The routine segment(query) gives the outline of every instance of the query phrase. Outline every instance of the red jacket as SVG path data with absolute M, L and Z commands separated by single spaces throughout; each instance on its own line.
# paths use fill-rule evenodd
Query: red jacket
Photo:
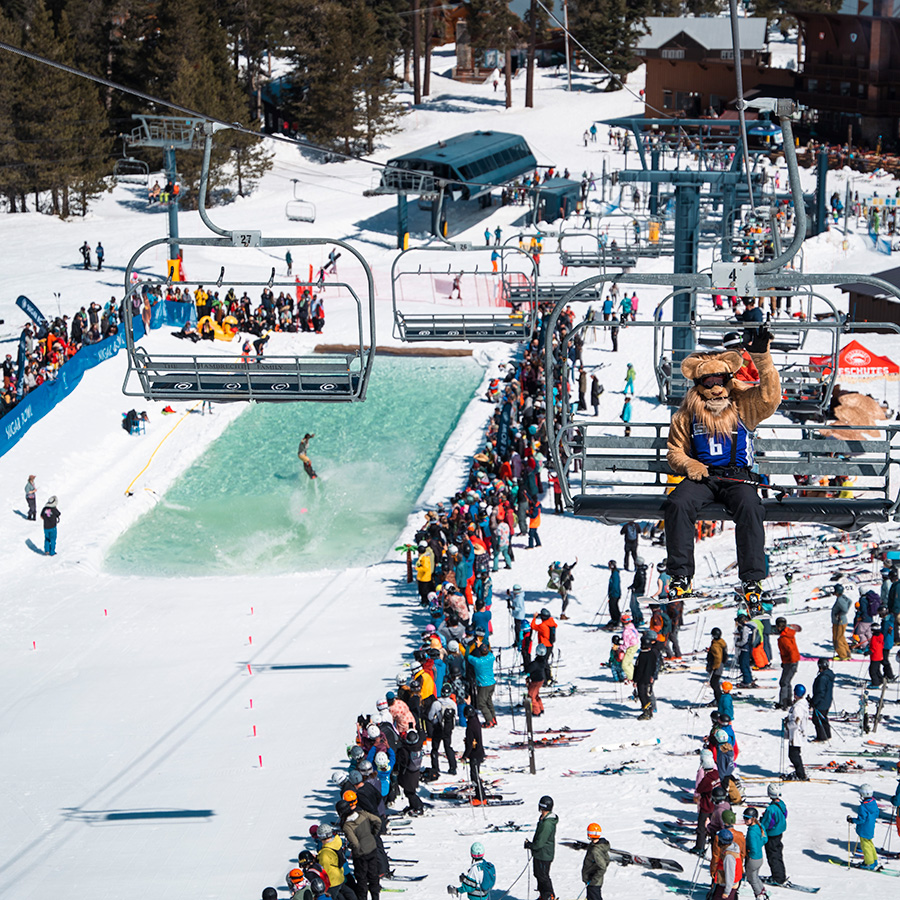
M 882 662 L 884 658 L 884 634 L 873 634 L 869 643 L 870 657 L 870 661 L 875 662 Z

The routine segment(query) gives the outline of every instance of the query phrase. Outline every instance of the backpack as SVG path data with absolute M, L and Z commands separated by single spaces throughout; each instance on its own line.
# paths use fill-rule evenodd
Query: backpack
M 751 649 L 758 647 L 762 644 L 762 633 L 761 635 L 762 624 L 757 620 L 752 620 L 751 625 L 753 626 L 750 638 L 750 645 Z
M 867 602 L 869 615 L 874 617 L 877 613 L 881 605 L 881 601 L 880 594 L 874 591 L 867 591 L 865 598 Z
M 639 534 L 638 529 L 635 523 L 627 523 L 624 527 L 624 535 L 627 542 L 632 543 L 637 541 Z
M 344 848 L 344 844 L 342 840 L 341 844 L 341 848 L 335 850 L 337 858 L 337 867 L 342 870 L 346 863 L 346 852 Z
M 409 763 L 407 767 L 407 772 L 419 772 L 421 769 L 423 754 L 421 750 L 414 750 L 409 753 Z
M 486 895 L 491 891 L 495 884 L 496 880 L 496 873 L 494 865 L 490 861 L 482 860 L 480 866 L 482 873 L 482 877 L 481 888 Z
M 473 570 L 476 575 L 490 570 L 490 554 L 486 551 L 484 552 L 475 554 Z

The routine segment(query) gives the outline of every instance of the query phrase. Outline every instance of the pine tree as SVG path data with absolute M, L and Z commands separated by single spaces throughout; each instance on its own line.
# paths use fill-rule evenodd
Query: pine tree
M 636 67 L 639 61 L 634 56 L 633 49 L 639 37 L 646 33 L 645 20 L 650 8 L 647 0 L 577 0 L 569 0 L 569 19 L 570 29 L 590 53 L 614 73 L 623 78 Z M 600 67 L 588 60 L 589 68 L 595 70 Z
M 504 59 L 506 107 L 512 107 L 511 52 L 520 42 L 525 32 L 524 23 L 509 10 L 507 0 L 470 0 L 464 4 L 468 12 L 468 29 L 473 47 L 483 50 L 497 49 Z
M 5 198 L 8 212 L 18 212 L 20 197 L 24 208 L 25 183 L 21 156 L 16 138 L 15 119 L 17 87 L 21 65 L 21 58 L 10 53 L 0 51 L 0 194 Z M 0 11 L 0 38 L 3 42 L 18 46 L 22 37 L 21 31 Z

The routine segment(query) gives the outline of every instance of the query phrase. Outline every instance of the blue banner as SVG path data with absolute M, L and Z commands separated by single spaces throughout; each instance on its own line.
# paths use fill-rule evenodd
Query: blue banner
M 506 400 L 503 405 L 497 431 L 497 454 L 501 460 L 506 460 L 510 452 L 510 429 L 512 409 L 512 401 Z
M 0 456 L 6 453 L 25 435 L 32 425 L 48 413 L 76 388 L 88 370 L 113 357 L 126 346 L 124 331 L 95 344 L 84 346 L 61 367 L 55 380 L 45 382 L 27 394 L 16 406 L 0 419 Z M 188 319 L 193 318 L 194 304 L 165 301 L 152 306 L 151 329 L 168 326 L 182 327 Z M 144 336 L 145 330 L 142 320 L 137 316 L 133 321 L 135 341 Z
M 48 328 L 47 320 L 39 309 L 30 299 L 21 294 L 16 301 L 16 305 L 20 307 L 38 326 L 41 331 L 45 333 Z

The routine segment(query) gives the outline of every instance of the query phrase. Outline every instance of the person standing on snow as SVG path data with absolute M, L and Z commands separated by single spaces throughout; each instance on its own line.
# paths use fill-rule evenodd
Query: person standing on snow
M 97 271 L 101 271 L 105 255 L 104 249 L 101 242 L 100 244 L 99 240 L 95 251 L 97 259 Z
M 459 876 L 460 884 L 459 888 L 448 884 L 447 890 L 450 895 L 466 895 L 476 900 L 490 900 L 491 892 L 496 880 L 495 866 L 484 859 L 485 851 L 483 845 L 477 841 L 471 845 L 470 854 L 472 861 L 468 872 Z
M 712 641 L 707 653 L 706 670 L 709 676 L 709 682 L 714 694 L 714 701 L 708 705 L 717 706 L 721 693 L 720 683 L 727 656 L 727 645 L 722 636 L 721 628 L 716 627 L 711 630 Z
M 634 679 L 642 711 L 638 717 L 639 720 L 652 719 L 654 702 L 653 693 L 653 684 L 658 671 L 658 657 L 653 647 L 654 639 L 648 634 L 641 635 L 640 650 L 634 666 Z
M 598 823 L 590 823 L 587 829 L 588 845 L 582 867 L 581 877 L 586 886 L 586 900 L 602 900 L 602 887 L 605 874 L 609 864 L 609 842 L 601 836 L 602 829 Z
M 480 766 L 486 757 L 483 741 L 481 724 L 475 709 L 470 703 L 464 706 L 464 715 L 466 722 L 465 747 L 460 761 L 469 762 L 470 777 L 475 793 L 472 805 L 481 805 L 484 801 L 484 791 L 480 776 Z
M 783 836 L 786 830 L 788 810 L 785 803 L 781 798 L 781 786 L 774 784 L 769 784 L 766 791 L 771 801 L 761 817 L 761 824 L 768 837 L 765 847 L 766 856 L 771 875 L 772 881 L 777 884 L 783 884 L 788 880 L 786 875 L 783 856 Z
M 620 534 L 624 537 L 624 560 L 623 567 L 627 572 L 629 569 L 629 556 L 633 559 L 635 566 L 638 564 L 637 555 L 640 533 L 640 529 L 634 521 L 629 521 L 624 524 L 620 530 Z
M 83 268 L 88 271 L 91 267 L 91 248 L 86 240 L 80 248 L 80 251 L 83 257 Z
M 792 702 L 792 680 L 797 671 L 800 656 L 795 637 L 803 629 L 798 625 L 788 625 L 787 620 L 782 617 L 776 618 L 775 631 L 779 634 L 778 647 L 782 663 L 782 674 L 780 680 L 780 687 L 779 700 L 775 708 L 788 710 Z
M 537 884 L 539 895 L 539 900 L 555 900 L 555 896 L 552 881 L 550 875 L 550 870 L 555 854 L 555 836 L 558 818 L 553 812 L 554 803 L 552 797 L 546 795 L 541 797 L 538 805 L 540 816 L 533 838 L 524 842 L 525 849 L 530 850 L 532 855 L 533 871 Z
M 57 500 L 56 496 L 51 496 L 47 501 L 40 514 L 44 530 L 44 554 L 52 556 L 56 554 L 57 528 L 61 515 L 57 507 Z
M 842 585 L 837 584 L 834 589 L 836 598 L 831 611 L 832 637 L 834 652 L 838 659 L 843 661 L 852 658 L 846 638 L 847 616 L 851 603 L 850 599 L 845 593 Z
M 872 789 L 867 783 L 859 786 L 861 801 L 856 817 L 848 816 L 847 821 L 855 825 L 863 854 L 863 860 L 862 869 L 875 870 L 879 864 L 876 850 L 873 843 L 875 826 L 879 816 L 879 809 L 873 795 Z
M 818 673 L 814 681 L 812 696 L 810 700 L 811 714 L 816 733 L 815 741 L 820 742 L 829 740 L 831 736 L 831 729 L 828 716 L 833 700 L 834 673 L 830 668 L 830 660 L 823 657 L 818 660 Z
M 547 661 L 547 648 L 539 642 L 535 648 L 535 656 L 525 669 L 527 684 L 527 691 L 532 707 L 532 715 L 539 716 L 543 714 L 544 708 L 539 692 L 549 675 Z
M 759 820 L 759 813 L 756 807 L 749 806 L 744 809 L 743 817 L 746 829 L 745 844 L 746 848 L 745 867 L 745 875 L 754 893 L 756 900 L 769 900 L 764 884 L 759 877 L 759 873 L 763 860 L 763 849 L 767 842 L 767 835 Z
M 809 705 L 806 699 L 806 689 L 804 685 L 798 683 L 793 690 L 793 701 L 785 721 L 789 743 L 788 756 L 794 767 L 794 773 L 787 775 L 786 779 L 804 781 L 808 780 L 802 760 L 802 747 L 806 740 L 806 727 Z
M 738 892 L 743 876 L 743 868 L 740 847 L 734 839 L 733 832 L 727 828 L 723 828 L 717 834 L 722 851 L 714 873 L 715 885 L 709 900 L 736 900 Z
M 36 511 L 36 488 L 34 475 L 29 475 L 25 487 L 25 496 L 28 509 L 27 520 L 32 521 L 36 521 L 37 514 Z
M 647 572 L 647 567 L 642 557 L 636 557 L 635 575 L 630 586 L 630 611 L 636 627 L 641 628 L 643 625 L 644 619 L 639 602 L 639 598 L 645 595 L 646 590 Z
M 608 583 L 607 595 L 609 604 L 610 621 L 607 627 L 610 628 L 616 627 L 620 624 L 621 614 L 619 603 L 621 596 L 621 580 L 619 571 L 615 560 L 610 560 L 608 565 L 610 572 Z

